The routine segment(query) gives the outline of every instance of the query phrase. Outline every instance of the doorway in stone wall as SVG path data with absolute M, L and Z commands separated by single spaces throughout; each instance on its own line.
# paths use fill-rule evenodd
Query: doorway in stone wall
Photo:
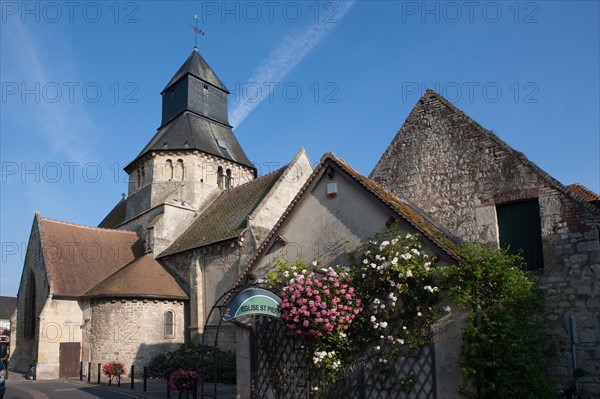
M 61 342 L 59 348 L 60 353 L 59 356 L 59 378 L 76 377 L 79 375 L 79 371 L 81 347 L 81 342 Z

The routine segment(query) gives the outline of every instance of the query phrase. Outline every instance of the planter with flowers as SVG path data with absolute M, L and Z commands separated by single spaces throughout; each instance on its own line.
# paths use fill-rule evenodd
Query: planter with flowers
M 177 390 L 179 393 L 179 398 L 188 397 L 190 392 L 193 392 L 195 385 L 201 381 L 199 374 L 195 371 L 181 368 L 171 374 L 168 381 L 168 385 L 170 390 Z
M 115 378 L 117 382 L 120 386 L 120 382 L 122 375 L 127 374 L 127 370 L 124 363 L 120 361 L 108 361 L 104 363 L 102 369 L 103 373 L 108 379 L 110 385 Z

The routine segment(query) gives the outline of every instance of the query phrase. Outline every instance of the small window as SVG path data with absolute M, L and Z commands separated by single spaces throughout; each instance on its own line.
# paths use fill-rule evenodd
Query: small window
M 509 252 L 515 254 L 520 253 L 524 259 L 528 270 L 534 270 L 543 268 L 543 252 L 539 203 L 537 199 L 534 200 L 518 202 L 501 205 L 496 206 L 498 222 L 500 247 L 504 248 L 508 248 Z
M 224 177 L 223 168 L 220 166 L 219 165 L 217 172 L 217 184 L 219 188 L 224 188 Z
M 184 177 L 184 163 L 182 159 L 178 159 L 176 164 L 174 168 L 175 169 L 174 174 L 173 180 L 179 181 L 183 181 Z
M 174 171 L 172 160 L 168 159 L 167 159 L 165 164 L 163 176 L 164 180 L 170 181 L 173 179 Z
M 231 188 L 233 184 L 233 180 L 231 170 L 229 169 L 227 169 L 226 174 L 225 185 L 227 189 Z
M 164 317 L 164 332 L 165 338 L 174 338 L 175 324 L 174 319 L 174 315 L 173 311 L 170 310 L 165 312 Z

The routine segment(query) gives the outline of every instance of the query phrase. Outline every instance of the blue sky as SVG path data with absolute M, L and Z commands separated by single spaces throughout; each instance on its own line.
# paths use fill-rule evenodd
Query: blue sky
M 262 174 L 288 162 L 303 145 L 315 164 L 326 151 L 333 151 L 367 176 L 425 89 L 430 86 L 564 184 L 579 183 L 600 192 L 600 49 L 600 14 L 598 1 L 478 2 L 365 1 L 347 2 L 221 1 L 186 2 L 19 2 L 1 2 L 1 92 L 0 125 L 2 177 L 0 210 L 2 251 L 0 295 L 16 295 L 26 247 L 35 210 L 45 217 L 96 226 L 127 190 L 123 167 L 137 155 L 159 127 L 161 112 L 160 93 L 194 47 L 194 14 L 205 34 L 199 37 L 199 51 L 230 90 L 230 117 L 241 145 Z

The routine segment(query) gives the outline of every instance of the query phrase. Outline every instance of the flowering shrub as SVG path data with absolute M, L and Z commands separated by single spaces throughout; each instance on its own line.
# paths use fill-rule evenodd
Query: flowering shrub
M 293 277 L 283 289 L 281 306 L 284 323 L 294 334 L 311 336 L 317 338 L 342 332 L 347 330 L 357 314 L 362 311 L 361 302 L 345 277 L 339 275 L 332 267 L 320 270 L 320 274 L 304 269 L 300 272 L 294 272 Z
M 103 365 L 102 370 L 103 373 L 109 380 L 111 383 L 114 377 L 118 381 L 120 381 L 122 375 L 127 374 L 127 370 L 124 363 L 120 361 L 108 361 Z
M 180 397 L 185 393 L 193 391 L 194 383 L 201 380 L 197 372 L 180 368 L 171 374 L 168 383 L 169 389 L 179 391 Z
M 342 371 L 343 360 L 341 355 L 350 345 L 346 332 L 353 321 L 362 310 L 361 302 L 345 271 L 338 272 L 332 268 L 318 268 L 317 262 L 313 262 L 312 267 L 316 270 L 311 270 L 299 259 L 294 265 L 278 260 L 277 271 L 268 273 L 266 278 L 271 284 L 283 287 L 281 309 L 282 320 L 292 335 L 300 335 L 308 338 L 313 341 L 311 346 L 313 363 L 314 368 L 321 372 L 325 372 L 329 379 L 335 382 L 335 376 Z
M 326 397 L 343 373 L 361 359 L 368 361 L 378 369 L 379 385 L 383 387 L 392 384 L 402 390 L 409 390 L 416 380 L 413 374 L 402 378 L 393 374 L 398 357 L 414 355 L 431 340 L 431 326 L 439 317 L 440 288 L 436 285 L 434 261 L 422 249 L 418 237 L 410 234 L 399 234 L 386 230 L 379 237 L 368 242 L 354 254 L 354 262 L 350 267 L 320 268 L 315 261 L 310 268 L 300 260 L 292 264 L 278 259 L 275 270 L 267 273 L 267 282 L 282 288 L 281 318 L 291 334 L 307 337 L 310 341 L 313 373 L 320 382 L 311 387 L 314 394 Z
M 357 263 L 351 270 L 356 287 L 362 295 L 365 305 L 365 310 L 359 322 L 353 327 L 352 336 L 377 354 L 380 363 L 393 362 L 398 355 L 412 355 L 431 341 L 431 326 L 439 316 L 440 289 L 435 283 L 434 274 L 436 269 L 433 265 L 434 260 L 424 253 L 417 236 L 409 234 L 397 234 L 392 239 L 372 240 L 365 244 L 361 252 L 356 255 Z

